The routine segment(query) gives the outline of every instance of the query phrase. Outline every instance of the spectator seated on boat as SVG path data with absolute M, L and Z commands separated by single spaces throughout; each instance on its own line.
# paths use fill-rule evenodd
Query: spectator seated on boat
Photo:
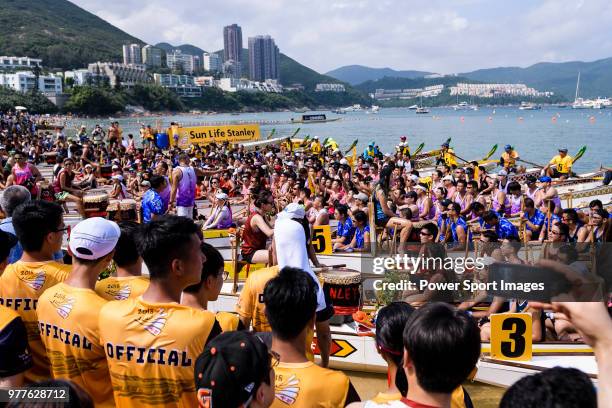
M 202 229 L 227 229 L 233 225 L 232 212 L 228 195 L 222 192 L 218 192 L 215 196 L 215 203 L 210 216 L 203 226 Z
M 336 236 L 333 240 L 333 250 L 342 250 L 345 246 L 349 245 L 353 238 L 355 231 L 352 220 L 348 214 L 348 206 L 341 204 L 335 207 L 334 217 L 338 222 L 337 227 Z
M 272 238 L 274 232 L 273 228 L 266 219 L 268 213 L 274 211 L 274 198 L 268 191 L 262 190 L 257 195 L 254 202 L 255 208 L 253 212 L 249 215 L 245 223 L 242 233 L 241 255 L 244 260 L 249 263 L 268 263 L 270 256 L 268 249 L 266 249 L 266 245 L 268 238 Z
M 351 242 L 342 250 L 348 252 L 366 252 L 370 251 L 370 229 L 368 223 L 368 219 L 366 213 L 362 211 L 358 211 L 353 214 L 355 232 Z
M 504 394 L 500 403 L 500 408 L 512 408 L 516 407 L 529 408 L 551 407 L 562 408 L 597 408 L 597 397 L 595 388 L 589 376 L 583 372 L 574 368 L 554 367 L 535 374 L 524 377 L 508 388 Z

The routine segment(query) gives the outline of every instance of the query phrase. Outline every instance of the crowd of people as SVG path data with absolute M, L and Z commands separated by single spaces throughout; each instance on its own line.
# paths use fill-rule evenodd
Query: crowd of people
M 525 263 L 518 255 L 522 240 L 563 243 L 603 243 L 611 240 L 609 215 L 597 199 L 586 210 L 562 209 L 551 177 L 566 178 L 572 169 L 562 150 L 540 177 L 527 177 L 524 185 L 513 180 L 519 155 L 507 146 L 500 173 L 493 177 L 478 163 L 459 166 L 450 146 L 442 146 L 438 153 L 439 166 L 429 174 L 420 173 L 404 137 L 393 153 L 386 155 L 372 142 L 362 155 L 343 153 L 336 144 L 313 141 L 272 145 L 251 152 L 240 146 L 207 144 L 163 151 L 152 142 L 153 130 L 141 130 L 142 148 L 123 140 L 123 132 L 116 122 L 106 131 L 81 129 L 70 139 L 60 131 L 50 137 L 36 129 L 36 119 L 23 112 L 0 117 L 0 126 L 5 182 L 0 208 L 5 217 L 0 225 L 0 387 L 68 386 L 74 406 L 331 407 L 472 407 L 472 401 L 462 384 L 471 377 L 479 357 L 481 340 L 489 340 L 489 315 L 505 311 L 530 311 L 534 317 L 534 340 L 544 340 L 547 330 L 562 338 L 582 339 L 593 347 L 600 368 L 598 393 L 579 370 L 552 371 L 520 381 L 506 392 L 501 406 L 535 406 L 543 401 L 571 404 L 549 389 L 558 385 L 574 391 L 583 407 L 612 401 L 611 367 L 612 324 L 604 302 L 542 304 L 518 299 L 507 301 L 485 294 L 478 301 L 455 304 L 440 301 L 434 292 L 409 293 L 378 311 L 376 322 L 376 348 L 388 365 L 389 387 L 368 401 L 362 401 L 347 375 L 328 368 L 331 339 L 330 320 L 335 311 L 312 267 L 321 267 L 310 241 L 313 226 L 336 224 L 333 246 L 337 252 L 369 251 L 374 244 L 409 252 L 411 243 L 449 243 L 451 250 L 465 250 L 477 241 L 488 256 L 500 262 Z M 227 276 L 223 256 L 203 238 L 203 230 L 231 228 L 241 235 L 240 259 L 269 266 L 249 274 L 239 296 L 235 313 L 210 311 L 208 304 L 217 300 Z M 61 248 L 68 230 L 64 217 L 73 207 L 84 217 L 83 196 L 102 185 L 112 198 L 139 200 L 142 224 L 128 221 L 118 223 L 99 217 L 88 217 L 71 228 L 66 254 Z M 561 244 L 551 250 L 563 266 L 575 267 L 577 256 Z M 39 168 L 47 156 L 56 158 L 51 180 L 44 180 Z M 431 280 L 450 279 L 445 270 L 420 271 Z M 316 332 L 321 365 L 314 364 L 311 343 Z M 210 211 L 198 211 L 197 200 L 211 203 Z M 108 278 L 102 273 L 112 261 L 116 271 Z M 473 307 L 480 302 L 490 306 L 484 311 Z

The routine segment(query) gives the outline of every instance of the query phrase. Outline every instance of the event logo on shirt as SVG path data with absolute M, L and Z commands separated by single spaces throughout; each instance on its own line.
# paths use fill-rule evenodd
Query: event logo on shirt
M 64 319 L 68 317 L 73 308 L 74 304 L 76 300 L 74 297 L 69 296 L 65 296 L 62 294 L 56 294 L 50 302 L 56 309 L 57 313 Z
M 106 288 L 108 289 L 104 292 L 116 300 L 124 300 L 128 299 L 131 293 L 131 289 L 130 285 L 125 284 L 127 285 L 125 285 L 118 289 L 112 288 Z
M 22 273 L 17 274 L 18 278 L 24 282 L 28 286 L 36 291 L 40 290 L 45 283 L 46 279 L 46 273 L 42 270 L 36 272 L 27 270 Z
M 275 395 L 277 399 L 288 405 L 294 404 L 298 396 L 300 388 L 299 387 L 299 380 L 294 376 L 296 375 L 292 375 L 285 381 L 281 380 L 280 382 L 276 382 L 275 389 Z
M 159 335 L 164 327 L 167 321 L 168 314 L 165 309 L 161 308 L 157 312 L 153 313 L 150 309 L 143 310 L 139 309 L 140 316 L 135 321 L 140 324 L 150 333 L 155 336 Z

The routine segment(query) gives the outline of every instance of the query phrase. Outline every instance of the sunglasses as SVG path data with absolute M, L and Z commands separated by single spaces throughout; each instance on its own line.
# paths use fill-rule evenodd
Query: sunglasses
M 420 235 L 427 236 L 432 236 L 433 234 L 428 233 L 423 231 L 422 232 L 421 230 Z

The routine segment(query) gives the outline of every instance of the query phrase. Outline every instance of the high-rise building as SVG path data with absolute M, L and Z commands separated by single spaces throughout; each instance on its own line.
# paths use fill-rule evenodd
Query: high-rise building
M 191 74 L 197 69 L 197 61 L 195 60 L 193 55 L 188 54 L 184 54 L 179 50 L 175 50 L 166 54 L 166 61 L 168 68 L 176 71 L 180 71 Z
M 205 52 L 203 55 L 203 67 L 205 71 L 212 72 L 221 72 L 222 70 L 221 58 L 218 54 Z
M 141 47 L 139 44 L 123 44 L 123 64 L 142 64 L 142 60 Z
M 251 80 L 263 82 L 268 79 L 279 79 L 279 50 L 274 41 L 269 35 L 263 36 L 249 37 L 249 76 Z
M 229 71 L 233 73 L 233 77 L 238 78 L 241 76 L 242 66 L 241 62 L 242 54 L 242 32 L 241 27 L 236 24 L 232 24 L 232 25 L 224 27 L 224 62 L 226 63 L 231 62 L 232 69 Z
M 154 47 L 150 45 L 147 45 L 142 48 L 142 63 L 149 67 L 161 67 L 162 63 L 162 50 L 158 48 Z

